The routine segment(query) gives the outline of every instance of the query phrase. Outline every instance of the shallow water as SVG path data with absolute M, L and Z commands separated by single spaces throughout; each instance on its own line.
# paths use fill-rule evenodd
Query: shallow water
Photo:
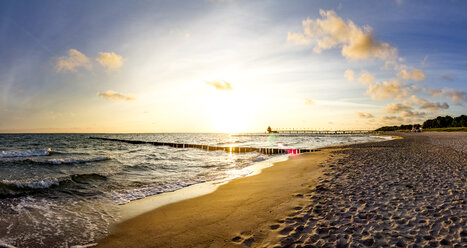
M 380 140 L 382 138 L 365 135 L 352 136 L 348 135 L 273 135 L 253 134 L 234 136 L 225 134 L 24 134 L 0 135 L 0 242 L 22 247 L 26 246 L 43 247 L 64 247 L 79 244 L 91 243 L 107 234 L 109 226 L 119 220 L 118 205 L 153 195 L 176 190 L 191 185 L 208 181 L 228 180 L 252 173 L 246 168 L 257 162 L 267 160 L 270 156 L 255 152 L 238 154 L 221 151 L 208 151 L 190 148 L 176 148 L 147 145 L 139 145 L 89 139 L 90 136 L 123 139 L 197 144 L 221 146 L 276 147 L 280 144 L 287 148 L 315 148 L 327 146 Z

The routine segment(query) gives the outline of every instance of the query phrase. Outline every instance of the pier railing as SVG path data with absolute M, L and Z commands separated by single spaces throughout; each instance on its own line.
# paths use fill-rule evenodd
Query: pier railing
M 210 151 L 222 150 L 227 152 L 236 153 L 246 153 L 255 151 L 260 153 L 267 154 L 298 154 L 308 152 L 321 151 L 318 149 L 293 149 L 271 148 L 266 148 L 244 147 L 234 147 L 218 146 L 214 146 L 195 144 L 174 143 L 166 142 L 153 142 L 149 141 L 129 140 L 108 138 L 98 137 L 90 137 L 90 139 L 101 140 L 106 141 L 121 142 L 133 144 L 148 144 L 156 146 L 167 146 L 175 148 L 196 148 L 205 150 Z

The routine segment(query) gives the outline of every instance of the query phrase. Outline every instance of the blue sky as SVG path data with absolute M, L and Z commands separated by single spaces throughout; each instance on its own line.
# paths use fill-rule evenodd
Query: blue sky
M 418 122 L 441 115 L 466 115 L 467 21 L 467 3 L 463 1 L 267 1 L 201 1 L 0 1 L 0 130 L 4 132 L 229 132 L 262 131 L 269 125 L 274 127 L 332 129 L 364 129 L 387 125 Z

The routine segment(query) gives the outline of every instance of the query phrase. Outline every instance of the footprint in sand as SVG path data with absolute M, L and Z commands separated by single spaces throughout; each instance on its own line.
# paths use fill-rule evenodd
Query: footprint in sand
M 281 226 L 278 224 L 273 224 L 275 225 L 271 225 L 270 228 L 271 230 L 275 230 L 279 228 Z

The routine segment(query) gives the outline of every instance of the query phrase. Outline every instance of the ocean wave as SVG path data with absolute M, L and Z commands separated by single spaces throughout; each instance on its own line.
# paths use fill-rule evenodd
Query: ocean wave
M 71 184 L 78 183 L 78 184 L 87 183 L 93 180 L 107 180 L 107 177 L 103 175 L 95 173 L 91 173 L 87 174 L 75 174 L 64 177 L 58 178 L 48 178 L 39 180 L 31 181 L 24 181 L 20 180 L 16 181 L 12 180 L 0 180 L 0 198 L 13 197 L 19 196 L 32 193 L 44 191 L 53 188 L 66 187 Z
M 109 193 L 110 198 L 114 200 L 117 204 L 121 205 L 150 196 L 168 192 L 172 192 L 192 185 L 206 182 L 203 180 L 186 180 L 188 181 L 167 182 L 163 184 L 152 184 L 144 186 L 139 188 L 133 189 L 119 190 L 113 191 Z
M 260 162 L 265 160 L 268 159 L 262 156 L 260 156 L 255 158 L 254 159 L 253 157 L 252 162 Z
M 0 153 L 0 158 L 7 158 L 24 157 L 43 156 L 49 156 L 52 151 L 51 148 L 47 148 L 43 149 L 34 150 L 20 151 L 10 151 L 12 152 L 2 151 Z
M 235 144 L 246 143 L 243 141 L 235 140 L 237 141 L 229 141 L 223 142 L 219 142 L 215 145 L 220 146 Z M 227 147 L 229 147 L 228 145 Z
M 60 184 L 60 179 L 53 178 L 51 179 L 46 179 L 34 181 L 20 181 L 0 180 L 0 198 L 19 196 L 34 192 L 36 192 L 56 186 Z
M 92 158 L 76 159 L 70 158 L 54 159 L 50 159 L 42 161 L 33 161 L 36 162 L 48 164 L 58 165 L 63 164 L 78 164 L 92 162 L 96 162 L 109 160 L 112 158 L 108 157 L 95 157 L 97 158 Z

